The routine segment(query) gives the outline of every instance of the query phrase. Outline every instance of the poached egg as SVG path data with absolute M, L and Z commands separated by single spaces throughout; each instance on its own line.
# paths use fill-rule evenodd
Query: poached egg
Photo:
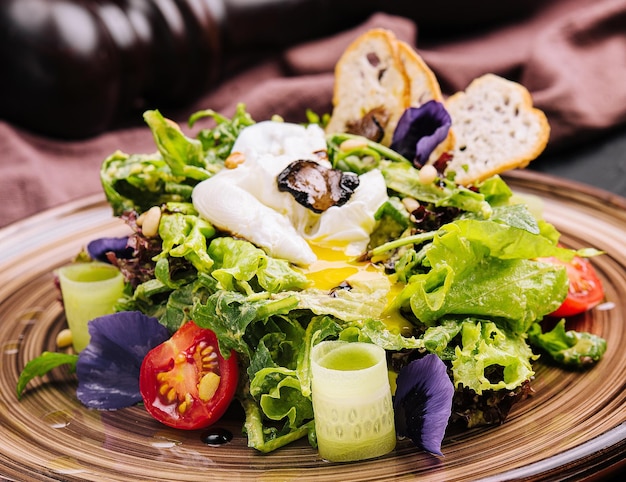
M 201 216 L 220 229 L 246 239 L 267 251 L 270 255 L 285 259 L 299 266 L 310 266 L 318 260 L 316 249 L 337 250 L 347 257 L 360 255 L 365 249 L 375 224 L 374 214 L 388 198 L 385 182 L 381 172 L 375 169 L 359 177 L 360 183 L 348 201 L 341 206 L 333 206 L 321 213 L 316 213 L 299 204 L 290 193 L 278 191 L 276 177 L 294 160 L 312 160 L 330 168 L 324 132 L 318 125 L 303 125 L 272 121 L 263 121 L 243 129 L 233 147 L 232 152 L 242 156 L 244 162 L 231 169 L 227 168 L 195 186 L 192 197 L 194 206 Z

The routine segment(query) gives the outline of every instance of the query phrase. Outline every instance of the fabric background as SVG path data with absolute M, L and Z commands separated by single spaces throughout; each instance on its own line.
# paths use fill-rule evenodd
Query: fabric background
M 210 108 L 229 116 L 240 101 L 257 121 L 278 113 L 289 121 L 304 121 L 307 107 L 320 114 L 331 110 L 334 65 L 348 44 L 359 34 L 372 27 L 392 29 L 398 37 L 414 45 L 436 74 L 446 96 L 464 88 L 476 77 L 490 71 L 521 83 L 531 91 L 535 105 L 546 112 L 552 128 L 550 144 L 545 154 L 531 164 L 531 168 L 581 180 L 626 195 L 626 48 L 626 0 L 546 0 L 529 15 L 479 31 L 455 31 L 454 27 L 444 35 L 423 34 L 418 21 L 374 11 L 362 24 L 328 36 L 253 58 L 233 58 L 225 78 L 214 88 L 185 108 L 161 111 L 166 116 L 184 125 L 191 112 Z M 125 126 L 114 128 L 93 138 L 77 141 L 62 141 L 39 136 L 0 119 L 0 228 L 45 209 L 101 191 L 98 174 L 103 159 L 118 149 L 130 153 L 155 151 L 151 133 L 138 119 Z

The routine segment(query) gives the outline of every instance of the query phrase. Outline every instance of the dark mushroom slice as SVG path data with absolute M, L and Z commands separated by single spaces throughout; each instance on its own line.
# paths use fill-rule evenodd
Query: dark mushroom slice
M 385 132 L 385 128 L 389 121 L 389 113 L 382 107 L 376 107 L 365 114 L 361 119 L 348 122 L 346 126 L 346 132 L 352 134 L 363 136 L 375 142 L 379 142 L 383 139 Z
M 298 160 L 289 164 L 277 177 L 278 190 L 290 193 L 298 203 L 317 213 L 321 213 L 333 206 L 341 206 L 347 202 L 359 184 L 359 179 L 356 174 L 326 167 L 314 161 L 308 160 Z

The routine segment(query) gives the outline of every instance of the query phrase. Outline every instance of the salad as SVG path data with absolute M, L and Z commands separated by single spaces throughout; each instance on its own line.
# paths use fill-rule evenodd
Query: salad
M 311 351 L 324 340 L 373 344 L 385 350 L 393 401 L 397 436 L 410 438 L 419 448 L 438 455 L 447 428 L 458 423 L 468 427 L 503 423 L 512 405 L 530 395 L 534 363 L 540 356 L 576 369 L 592 367 L 603 355 L 607 343 L 596 335 L 565 330 L 565 318 L 548 330 L 540 322 L 567 305 L 580 312 L 602 301 L 601 287 L 587 258 L 600 253 L 592 249 L 573 250 L 560 246 L 558 232 L 496 175 L 469 189 L 440 174 L 445 157 L 433 166 L 414 163 L 415 158 L 428 158 L 420 149 L 433 149 L 438 143 L 406 125 L 390 147 L 348 133 L 324 134 L 324 119 L 310 113 L 308 124 L 289 124 L 278 118 L 256 123 L 241 104 L 231 119 L 207 109 L 191 116 L 190 128 L 203 119 L 212 124 L 192 137 L 155 110 L 143 115 L 155 138 L 157 152 L 149 154 L 112 153 L 101 166 L 102 186 L 115 215 L 124 219 L 133 230 L 129 237 L 96 239 L 76 258 L 83 262 L 113 263 L 125 277 L 124 295 L 115 302 L 114 312 L 89 322 L 90 343 L 81 352 L 46 352 L 26 365 L 16 388 L 20 397 L 30 380 L 63 363 L 76 367 L 79 400 L 90 409 L 115 410 L 141 403 L 159 422 L 182 429 L 198 429 L 216 423 L 235 399 L 245 410 L 244 430 L 250 447 L 266 454 L 303 437 L 317 447 L 315 416 L 312 400 Z M 446 137 L 446 125 L 431 134 Z

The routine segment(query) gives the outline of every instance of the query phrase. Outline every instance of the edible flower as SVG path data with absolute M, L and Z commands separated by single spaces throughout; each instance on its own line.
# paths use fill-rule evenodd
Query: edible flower
M 396 431 L 399 436 L 410 438 L 415 445 L 432 454 L 442 455 L 441 446 L 451 413 L 454 388 L 448 375 L 445 363 L 436 354 L 429 354 L 424 357 L 413 361 L 401 369 L 398 376 L 394 404 Z
M 139 388 L 139 376 L 141 364 L 146 354 L 153 348 L 170 338 L 170 332 L 154 318 L 137 311 L 121 312 L 103 316 L 91 320 L 88 325 L 90 342 L 86 348 L 80 352 L 76 367 L 78 379 L 77 397 L 86 407 L 104 410 L 114 410 L 134 405 L 142 400 Z
M 109 262 L 107 255 L 108 252 L 114 252 L 117 258 L 131 258 L 133 251 L 132 247 L 128 246 L 128 237 L 103 237 L 90 241 L 87 246 L 87 252 L 92 259 L 104 262 Z
M 442 103 L 432 100 L 417 107 L 410 107 L 404 111 L 397 125 L 392 138 L 391 149 L 399 153 L 406 158 L 412 161 L 416 168 L 420 168 L 425 164 L 436 147 L 447 137 L 452 121 L 450 116 Z

